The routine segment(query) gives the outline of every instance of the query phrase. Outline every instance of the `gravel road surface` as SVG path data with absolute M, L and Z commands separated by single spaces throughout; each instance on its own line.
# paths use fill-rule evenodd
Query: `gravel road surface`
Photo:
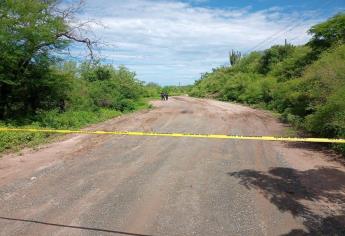
M 276 142 L 204 139 L 167 137 L 147 137 L 71 134 L 53 143 L 41 146 L 38 150 L 25 150 L 18 154 L 6 155 L 0 159 L 0 235 L 191 235 L 345 235 L 345 168 L 335 160 L 334 154 L 316 145 Z M 116 130 L 249 135 L 284 135 L 286 128 L 269 113 L 239 105 L 210 100 L 185 97 L 173 97 L 167 101 L 152 101 L 155 108 L 123 116 L 89 127 L 90 130 Z

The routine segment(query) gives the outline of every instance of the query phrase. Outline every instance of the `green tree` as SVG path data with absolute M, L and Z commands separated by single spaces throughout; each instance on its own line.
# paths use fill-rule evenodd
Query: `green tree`
M 340 13 L 326 21 L 316 25 L 312 27 L 309 31 L 309 33 L 313 35 L 312 38 L 309 43 L 313 48 L 315 50 L 319 52 L 324 49 L 331 47 L 333 44 L 338 43 L 345 43 L 345 13 Z
M 82 78 L 87 80 L 91 82 L 93 81 L 102 80 L 107 80 L 111 79 L 113 73 L 114 74 L 115 73 L 114 68 L 110 65 L 103 65 L 98 62 L 100 61 L 92 63 L 88 62 L 84 62 L 81 64 L 80 71 Z
M 345 14 L 341 13 L 331 18 L 327 21 L 314 26 L 309 31 L 313 36 L 309 43 L 300 46 L 286 45 L 275 45 L 263 52 L 253 52 L 243 57 L 238 63 L 226 69 L 221 67 L 204 74 L 194 85 L 190 94 L 194 96 L 207 97 L 211 96 L 223 100 L 231 100 L 263 106 L 281 113 L 283 119 L 296 127 L 304 129 L 317 135 L 336 138 L 343 138 L 345 134 Z M 334 145 L 337 149 L 345 153 L 345 145 Z
M 59 59 L 56 55 L 62 51 L 73 41 L 85 43 L 92 52 L 93 43 L 87 38 L 82 37 L 81 31 L 82 25 L 74 25 L 73 27 L 69 24 L 73 18 L 76 8 L 67 8 L 63 10 L 57 9 L 57 0 L 48 0 L 44 1 L 36 0 L 28 0 L 24 1 L 12 0 L 4 0 L 0 2 L 0 66 L 0 119 L 15 114 L 31 114 L 39 108 L 45 108 L 57 106 L 59 100 L 63 99 L 68 88 L 66 85 L 67 81 L 62 77 L 63 73 L 57 73 L 52 67 Z
M 310 55 L 312 51 L 312 49 L 308 46 L 296 46 L 290 54 L 282 61 L 276 64 L 272 69 L 270 73 L 278 78 L 280 82 L 295 78 L 302 76 L 304 70 L 305 70 L 306 66 L 312 63 L 313 59 Z
M 267 74 L 269 72 L 273 69 L 273 66 L 282 61 L 286 58 L 293 52 L 294 46 L 290 44 L 286 44 L 288 45 L 276 45 L 264 51 L 264 53 L 260 60 L 259 72 L 263 74 Z

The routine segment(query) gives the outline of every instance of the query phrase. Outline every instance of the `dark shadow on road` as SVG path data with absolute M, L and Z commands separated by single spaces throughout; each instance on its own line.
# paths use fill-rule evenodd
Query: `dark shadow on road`
M 19 219 L 15 218 L 3 217 L 0 216 L 0 220 L 4 220 L 15 221 L 32 223 L 46 225 L 58 227 L 70 228 L 77 229 L 85 230 L 102 232 L 118 234 L 124 235 L 137 236 L 153 236 L 151 235 L 139 234 L 112 230 L 98 228 L 88 227 L 79 226 L 67 225 L 52 223 L 39 221 L 26 219 Z
M 344 193 L 345 189 L 345 173 L 336 168 L 324 167 L 302 171 L 290 168 L 285 168 L 280 167 L 271 169 L 267 172 L 252 170 L 245 170 L 229 173 L 230 176 L 240 179 L 240 183 L 249 189 L 255 189 L 259 191 L 282 212 L 289 212 L 296 217 L 303 217 L 305 226 L 309 232 L 299 229 L 294 229 L 286 235 L 345 235 L 345 197 Z M 337 211 L 329 212 L 325 215 L 312 211 L 306 202 L 313 204 L 320 200 L 334 206 L 337 205 L 339 209 Z

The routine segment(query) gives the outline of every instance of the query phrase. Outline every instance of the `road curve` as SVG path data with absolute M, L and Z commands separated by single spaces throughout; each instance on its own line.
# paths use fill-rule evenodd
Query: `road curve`
M 0 159 L 0 235 L 192 235 L 313 235 L 318 234 L 345 235 L 345 168 L 335 161 L 333 154 L 316 146 L 277 142 L 226 140 L 162 137 L 145 137 L 75 134 L 66 136 L 61 140 L 44 146 L 37 150 L 26 150 L 19 154 L 7 155 Z M 154 109 L 122 116 L 89 128 L 96 130 L 115 130 L 250 135 L 284 135 L 285 127 L 268 113 L 239 105 L 210 100 L 185 97 L 173 97 L 168 101 L 153 101 Z

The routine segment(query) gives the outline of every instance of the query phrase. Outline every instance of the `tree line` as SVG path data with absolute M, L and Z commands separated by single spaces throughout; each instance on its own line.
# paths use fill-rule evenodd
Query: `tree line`
M 82 2 L 72 5 L 60 4 L 59 0 L 2 0 L 0 4 L 0 127 L 31 127 L 35 128 L 46 127 L 59 129 L 64 128 L 80 128 L 88 124 L 102 121 L 126 112 L 149 107 L 148 98 L 158 97 L 162 91 L 179 93 L 183 91 L 183 87 L 162 87 L 153 83 L 146 84 L 136 78 L 136 74 L 123 66 L 116 67 L 102 63 L 94 52 L 98 42 L 87 37 L 89 21 L 82 22 L 77 18 L 77 14 L 82 8 Z M 47 134 L 20 133 L 0 132 L 0 152 L 23 145 L 39 143 L 46 139 Z M 87 53 L 83 60 L 74 60 L 69 54 L 69 49 L 77 44 L 81 44 Z
M 291 44 L 275 45 L 265 51 L 255 51 L 243 56 L 235 51 L 230 52 L 231 66 L 223 66 L 215 69 L 211 72 L 204 73 L 200 79 L 196 81 L 190 94 L 199 97 L 210 97 L 226 101 L 235 101 L 258 106 L 282 113 L 282 119 L 301 129 L 322 137 L 345 138 L 345 13 L 339 13 L 326 21 L 311 27 L 309 31 L 312 37 L 305 45 L 296 46 Z M 336 148 L 345 153 L 345 145 L 336 145 Z

